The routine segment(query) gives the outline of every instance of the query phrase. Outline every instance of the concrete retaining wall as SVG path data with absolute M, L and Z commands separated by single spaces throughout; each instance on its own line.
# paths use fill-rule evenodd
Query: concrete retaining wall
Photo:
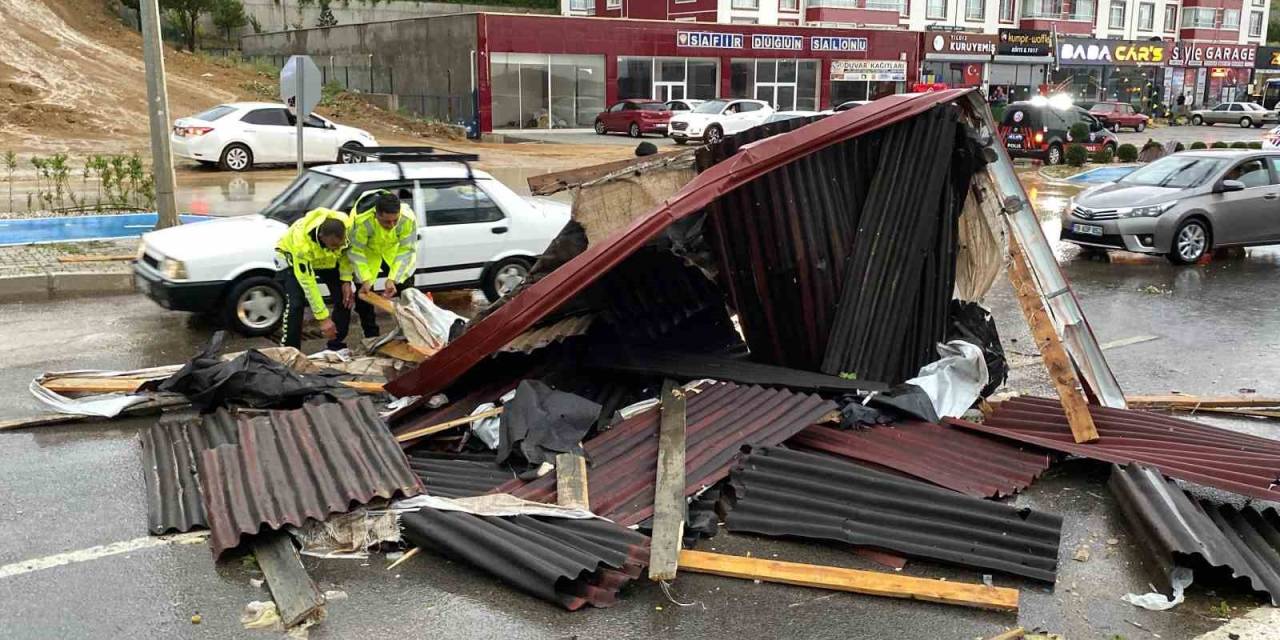
M 558 9 L 541 9 L 473 4 L 437 3 L 399 0 L 382 0 L 372 7 L 359 0 L 352 0 L 344 7 L 340 0 L 334 0 L 331 4 L 331 11 L 339 26 L 361 23 L 479 12 L 534 13 L 559 14 Z M 242 0 L 246 14 L 257 19 L 264 33 L 299 28 L 317 27 L 320 11 L 313 1 L 309 7 L 299 10 L 297 0 Z M 245 30 L 246 35 L 253 30 Z

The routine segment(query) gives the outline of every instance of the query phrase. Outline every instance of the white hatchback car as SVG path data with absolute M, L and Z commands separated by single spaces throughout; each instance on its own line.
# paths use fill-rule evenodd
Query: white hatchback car
M 480 287 L 491 301 L 503 297 L 523 281 L 533 263 L 570 219 L 570 206 L 559 202 L 519 196 L 484 172 L 471 170 L 460 162 L 369 163 L 324 165 L 304 172 L 260 213 L 191 223 L 144 234 L 134 266 L 135 287 L 167 309 L 220 315 L 228 327 L 247 335 L 265 335 L 273 331 L 281 319 L 284 303 L 275 268 L 275 245 L 291 223 L 318 206 L 348 211 L 360 200 L 379 190 L 390 190 L 412 205 L 418 220 L 418 263 L 413 284 L 428 291 Z
M 671 118 L 668 127 L 668 135 L 678 144 L 684 144 L 690 140 L 701 140 L 708 143 L 718 142 L 726 135 L 732 135 L 764 123 L 776 111 L 767 102 L 756 100 L 732 100 L 718 99 L 704 102 L 691 111 L 679 112 Z
M 176 119 L 171 135 L 172 152 L 175 156 L 196 161 L 209 166 L 216 165 L 225 170 L 244 171 L 258 164 L 293 163 L 297 161 L 296 118 L 285 105 L 269 103 L 230 103 L 217 106 L 191 117 Z M 355 162 L 359 160 L 346 149 L 376 146 L 376 141 L 367 131 L 338 124 L 311 113 L 304 122 L 304 158 L 307 163 Z

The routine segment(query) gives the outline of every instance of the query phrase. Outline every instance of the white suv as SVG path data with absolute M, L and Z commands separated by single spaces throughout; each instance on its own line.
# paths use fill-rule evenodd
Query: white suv
M 297 131 L 295 117 L 283 104 L 263 103 L 232 103 L 217 106 L 193 116 L 176 120 L 171 135 L 171 147 L 174 155 L 226 170 L 245 171 L 257 164 L 295 163 L 297 159 Z M 349 149 L 376 146 L 374 138 L 364 130 L 338 124 L 311 113 L 303 123 L 305 163 L 355 162 L 360 160 Z
M 438 290 L 480 287 L 490 300 L 497 300 L 523 281 L 533 263 L 570 219 L 570 206 L 559 202 L 521 197 L 483 171 L 472 171 L 464 162 L 428 162 L 333 164 L 310 169 L 300 176 L 259 214 L 190 223 L 144 234 L 134 266 L 135 286 L 166 309 L 221 315 L 228 327 L 247 335 L 265 335 L 275 330 L 284 309 L 282 292 L 275 278 L 274 247 L 291 223 L 314 208 L 325 207 L 349 212 L 357 202 L 379 190 L 390 190 L 412 205 L 418 220 L 418 264 L 413 283 L 421 289 Z
M 703 102 L 690 111 L 679 112 L 670 119 L 668 126 L 668 135 L 678 144 L 684 144 L 690 140 L 701 140 L 708 143 L 716 143 L 726 135 L 732 135 L 764 123 L 776 111 L 768 103 L 758 100 L 730 100 L 718 99 Z

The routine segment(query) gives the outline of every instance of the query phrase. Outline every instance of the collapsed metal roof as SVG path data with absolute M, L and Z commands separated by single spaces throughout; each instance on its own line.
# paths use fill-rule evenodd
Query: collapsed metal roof
M 205 450 L 238 442 L 238 428 L 232 416 L 224 408 L 203 417 L 196 416 L 176 418 L 165 416 L 139 435 L 142 451 L 149 529 L 154 536 L 173 531 L 184 532 L 208 526 L 197 469 L 200 454 Z
M 1030 397 L 1021 397 L 1002 402 L 982 424 L 950 419 L 946 422 L 957 427 L 994 435 L 1062 452 L 1118 464 L 1134 462 L 1150 465 L 1175 478 L 1260 499 L 1280 500 L 1280 442 L 1148 412 L 1091 406 L 1090 410 L 1100 437 L 1096 442 L 1076 445 L 1061 406 L 1056 400 Z
M 515 470 L 505 465 L 496 464 L 492 453 L 466 456 L 462 454 L 443 454 L 428 452 L 412 452 L 408 457 L 410 466 L 422 481 L 426 492 L 430 495 L 452 498 L 472 497 L 487 494 L 500 485 L 516 478 Z
M 1062 524 L 1061 516 L 976 498 L 872 469 L 864 465 L 829 456 L 758 446 L 734 469 L 731 476 L 732 506 L 725 521 L 729 531 L 830 540 L 898 552 L 905 555 L 991 570 L 1053 583 L 1055 579 Z

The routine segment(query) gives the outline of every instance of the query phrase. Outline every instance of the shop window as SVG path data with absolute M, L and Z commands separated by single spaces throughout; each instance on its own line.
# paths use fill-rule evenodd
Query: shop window
M 816 110 L 818 99 L 818 62 L 814 60 L 771 60 L 735 59 L 731 61 L 730 78 L 731 98 L 752 98 L 765 101 L 782 111 L 799 110 Z
M 618 65 L 618 99 L 641 98 L 652 98 L 653 84 L 653 58 L 620 58 Z
M 1239 29 L 1240 25 L 1240 10 L 1236 9 L 1224 9 L 1222 28 L 1225 29 Z
M 980 21 L 984 19 L 985 11 L 985 4 L 984 0 L 966 0 L 966 19 L 972 21 Z
M 1015 19 L 1015 11 L 1014 0 L 1000 0 L 999 18 L 1001 22 L 1012 23 Z
M 1263 13 L 1254 11 L 1250 13 L 1249 36 L 1254 37 L 1260 37 L 1262 32 Z
M 493 53 L 490 66 L 493 123 L 495 128 L 571 128 L 590 127 L 596 115 L 605 108 L 604 64 L 602 56 Z
M 1164 20 L 1164 31 L 1169 32 L 1175 31 L 1177 27 L 1177 16 L 1178 6 L 1175 4 L 1165 5 Z
M 1126 5 L 1124 0 L 1111 0 L 1109 19 L 1109 26 L 1113 29 L 1123 29 L 1125 23 Z
M 1183 8 L 1181 26 L 1184 28 L 1206 28 L 1211 29 L 1216 27 L 1216 9 L 1211 8 L 1191 7 Z
M 933 20 L 941 20 L 946 18 L 947 8 L 947 0 L 927 0 L 926 8 L 927 18 Z
M 1138 10 L 1138 30 L 1150 32 L 1154 30 L 1154 15 L 1155 5 L 1150 3 L 1140 3 Z
M 635 98 L 655 99 L 661 101 L 677 99 L 715 99 L 718 94 L 719 65 L 715 59 L 628 57 L 620 57 L 618 65 L 618 90 L 620 99 Z

